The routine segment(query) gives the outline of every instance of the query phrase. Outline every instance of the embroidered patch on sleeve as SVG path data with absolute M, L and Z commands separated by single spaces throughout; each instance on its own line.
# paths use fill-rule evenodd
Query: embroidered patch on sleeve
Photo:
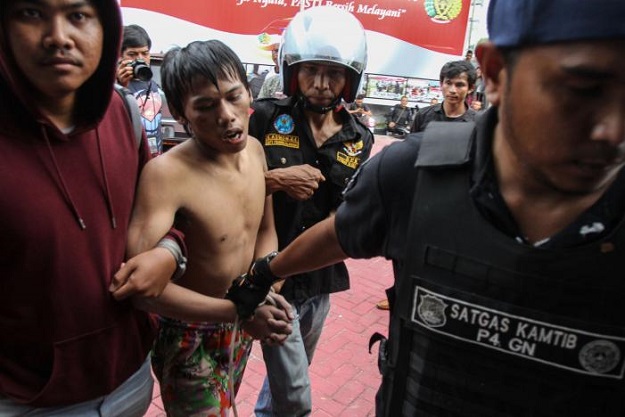
M 352 169 L 356 169 L 358 167 L 360 160 L 360 158 L 356 156 L 350 156 L 342 152 L 337 152 L 336 159 L 338 162 Z
M 355 142 L 353 141 L 348 141 L 343 143 L 344 147 L 344 152 L 348 154 L 347 155 L 351 156 L 355 156 L 359 155 L 362 151 L 364 144 L 362 140 L 360 140 Z
M 295 124 L 293 118 L 288 114 L 282 114 L 278 116 L 274 121 L 273 125 L 277 132 L 284 134 L 289 134 L 293 132 Z
M 264 142 L 265 146 L 281 146 L 295 149 L 299 149 L 300 147 L 299 137 L 292 135 L 285 135 L 274 133 L 270 133 L 266 135 L 265 134 L 265 138 Z

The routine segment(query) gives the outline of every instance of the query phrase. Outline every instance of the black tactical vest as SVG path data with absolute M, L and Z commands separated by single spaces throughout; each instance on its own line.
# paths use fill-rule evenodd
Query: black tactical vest
M 411 219 L 405 268 L 396 285 L 397 300 L 391 322 L 388 367 L 380 394 L 385 398 L 383 416 L 473 416 L 477 417 L 532 416 L 568 417 L 625 416 L 625 250 L 625 232 L 622 221 L 610 235 L 599 241 L 576 248 L 548 250 L 521 244 L 503 234 L 482 218 L 469 194 L 472 124 L 435 124 L 424 138 L 417 164 L 419 171 Z

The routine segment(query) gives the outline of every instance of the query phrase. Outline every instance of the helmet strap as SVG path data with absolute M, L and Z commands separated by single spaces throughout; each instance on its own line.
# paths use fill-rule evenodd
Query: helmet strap
M 341 101 L 341 97 L 336 98 L 329 106 L 320 106 L 312 104 L 303 94 L 299 93 L 298 96 L 298 102 L 301 103 L 302 109 L 314 112 L 320 114 L 325 114 L 335 109 L 340 105 Z

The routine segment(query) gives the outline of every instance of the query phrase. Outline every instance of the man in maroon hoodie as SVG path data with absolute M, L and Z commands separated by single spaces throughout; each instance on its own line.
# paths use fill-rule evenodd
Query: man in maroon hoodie
M 148 314 L 133 308 L 130 302 L 118 302 L 108 293 L 112 277 L 124 260 L 127 232 L 139 172 L 150 156 L 146 142 L 138 148 L 126 107 L 113 88 L 121 31 L 121 19 L 117 0 L 18 0 L 0 2 L 0 165 L 0 321 L 0 415 L 59 416 L 143 416 L 150 403 L 153 389 L 148 357 L 155 332 Z M 165 285 L 176 268 L 176 262 L 166 248 L 155 248 L 140 256 L 144 272 Z

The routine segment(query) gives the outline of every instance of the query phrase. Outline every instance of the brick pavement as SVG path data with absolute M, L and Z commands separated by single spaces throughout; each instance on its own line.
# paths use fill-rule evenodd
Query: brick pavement
M 376 309 L 375 304 L 384 297 L 384 289 L 392 285 L 392 270 L 390 262 L 380 257 L 368 260 L 354 260 L 350 259 L 346 261 L 351 277 L 351 290 L 331 295 L 331 308 L 310 369 L 313 398 L 313 417 L 374 417 L 374 397 L 380 383 L 380 376 L 377 369 L 377 345 L 373 354 L 368 354 L 368 342 L 370 335 L 377 331 L 386 334 L 388 322 L 388 312 Z M 239 417 L 254 417 L 253 407 L 265 374 L 265 369 L 259 344 L 255 342 L 236 401 Z M 153 403 L 145 417 L 165 417 L 158 388 L 155 387 Z M 385 136 L 377 135 L 373 153 L 396 140 Z

